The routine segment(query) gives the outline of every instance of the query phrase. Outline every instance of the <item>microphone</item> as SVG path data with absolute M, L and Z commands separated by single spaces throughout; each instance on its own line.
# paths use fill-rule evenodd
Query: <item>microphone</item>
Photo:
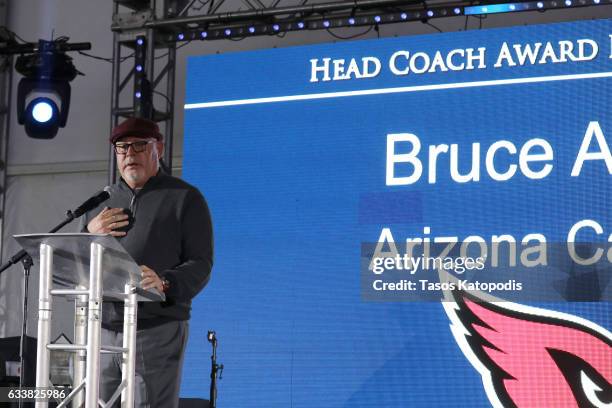
M 110 198 L 110 186 L 106 186 L 103 191 L 94 196 L 90 198 L 77 208 L 73 211 L 74 219 L 93 209 L 102 203 Z

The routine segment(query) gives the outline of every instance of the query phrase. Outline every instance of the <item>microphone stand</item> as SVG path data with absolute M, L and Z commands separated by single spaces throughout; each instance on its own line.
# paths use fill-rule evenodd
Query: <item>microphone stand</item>
M 24 288 L 23 307 L 22 328 L 20 340 L 20 378 L 19 383 L 20 391 L 25 385 L 26 368 L 25 359 L 27 332 L 27 320 L 28 298 L 28 291 L 30 270 L 33 265 L 33 260 L 28 254 L 22 259 L 22 263 L 24 272 Z M 20 397 L 18 407 L 22 407 L 23 400 Z
M 22 328 L 20 338 L 20 390 L 25 384 L 25 375 L 26 371 L 25 366 L 25 350 L 27 346 L 26 342 L 27 336 L 27 319 L 28 297 L 28 292 L 30 271 L 33 264 L 32 258 L 28 255 L 26 251 L 22 249 L 14 255 L 4 264 L 0 268 L 0 274 L 13 265 L 19 262 L 21 262 L 23 266 L 24 276 L 24 284 L 23 315 Z M 52 229 L 49 233 L 54 233 L 72 221 L 76 218 L 73 212 L 69 210 L 66 214 L 66 219 Z M 23 407 L 21 398 L 19 401 L 19 408 Z
M 217 364 L 216 359 L 216 354 L 217 340 L 216 335 L 214 331 L 209 331 L 207 336 L 208 340 L 212 345 L 211 366 L 211 374 L 210 395 L 209 408 L 216 408 L 217 390 L 216 384 L 217 376 L 222 380 L 223 365 Z

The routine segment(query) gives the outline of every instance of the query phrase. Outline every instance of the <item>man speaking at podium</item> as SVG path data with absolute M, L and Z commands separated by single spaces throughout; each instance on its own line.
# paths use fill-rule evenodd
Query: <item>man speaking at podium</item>
M 163 173 L 158 163 L 164 148 L 163 138 L 156 123 L 142 118 L 129 118 L 113 129 L 110 140 L 114 148 L 121 179 L 110 188 L 111 196 L 103 208 L 97 208 L 86 214 L 82 223 L 82 230 L 94 233 L 106 233 L 116 237 L 141 268 L 143 289 L 155 288 L 166 295 L 167 302 L 143 302 L 138 306 L 137 334 L 135 407 L 177 407 L 184 350 L 187 340 L 191 300 L 208 282 L 212 266 L 213 254 L 212 224 L 208 207 L 202 195 L 196 188 L 181 180 Z M 122 347 L 123 302 L 104 302 L 102 317 L 102 344 Z M 121 382 L 121 356 L 116 354 L 102 354 L 100 397 L 107 402 Z

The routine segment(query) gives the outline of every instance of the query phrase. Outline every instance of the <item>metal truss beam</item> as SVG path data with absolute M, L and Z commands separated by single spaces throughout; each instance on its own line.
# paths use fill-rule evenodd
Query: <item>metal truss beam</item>
M 13 55 L 4 55 L 0 57 L 0 253 L 1 255 L 4 243 L 5 211 L 5 201 L 6 195 L 7 173 L 8 144 L 10 125 L 10 112 L 12 88 Z M 7 19 L 7 2 L 0 3 L 0 24 L 5 26 Z M 1 33 L 0 37 L 5 37 L 7 33 Z M 2 38 L 3 41 L 9 38 Z
M 177 10 L 186 8 L 188 0 L 114 0 L 113 22 L 119 29 L 113 31 L 113 56 L 111 106 L 110 124 L 111 128 L 117 125 L 122 117 L 143 116 L 158 122 L 165 137 L 165 147 L 163 157 L 163 165 L 168 173 L 172 170 L 175 79 L 176 44 L 161 41 L 163 31 L 154 27 L 146 27 L 143 23 L 171 18 L 179 15 Z M 150 113 L 135 103 L 139 98 L 134 98 L 135 80 L 135 69 L 133 56 L 137 37 L 144 38 L 146 42 L 146 53 L 144 71 L 151 88 L 151 100 L 162 101 Z M 109 183 L 114 183 L 117 178 L 116 161 L 112 146 L 109 150 Z
M 270 6 L 265 6 L 261 0 L 235 0 L 232 4 L 246 6 L 246 10 L 239 9 L 220 12 L 220 7 L 229 1 L 223 0 L 192 0 L 178 15 L 164 19 L 147 19 L 141 22 L 141 28 L 158 32 L 160 43 L 168 43 L 197 40 L 221 40 L 231 38 L 261 35 L 272 35 L 287 31 L 316 30 L 355 26 L 376 26 L 384 24 L 418 21 L 425 22 L 433 18 L 452 17 L 477 14 L 488 14 L 487 5 L 496 4 L 492 9 L 501 10 L 500 5 L 506 5 L 509 11 L 517 12 L 528 11 L 543 11 L 549 9 L 564 9 L 581 7 L 608 6 L 612 5 L 612 0 L 523 0 L 518 2 L 509 0 L 344 0 L 329 2 L 318 2 L 311 0 L 303 0 L 298 4 L 279 6 L 281 0 L 273 0 Z M 209 5 L 208 12 L 195 15 L 187 15 L 190 8 L 194 7 L 196 1 L 203 7 Z M 126 26 L 121 24 L 113 24 L 111 29 L 116 32 L 122 32 Z
M 278 0 L 270 8 L 263 7 L 257 8 L 250 2 L 254 0 L 245 0 L 249 2 L 249 10 L 241 10 L 219 13 L 214 13 L 223 3 L 219 2 L 212 12 L 202 15 L 178 17 L 143 22 L 142 28 L 164 29 L 168 32 L 177 32 L 184 29 L 211 23 L 228 24 L 263 18 L 268 19 L 273 18 L 282 19 L 295 14 L 306 15 L 323 15 L 329 13 L 345 11 L 352 12 L 359 10 L 381 9 L 399 6 L 423 9 L 425 8 L 425 2 L 420 0 L 366 0 L 340 1 L 312 4 L 305 1 L 298 5 L 278 7 Z M 114 23 L 111 27 L 111 31 L 120 32 L 124 29 L 121 24 Z M 460 3 L 464 5 L 470 3 L 465 2 L 453 2 L 452 4 Z M 262 3 L 256 0 L 258 5 Z

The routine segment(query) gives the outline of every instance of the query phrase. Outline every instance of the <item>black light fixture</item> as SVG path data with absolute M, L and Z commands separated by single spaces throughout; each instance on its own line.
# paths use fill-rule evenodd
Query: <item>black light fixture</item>
M 74 48 L 61 39 L 54 41 L 40 40 L 31 54 L 21 55 L 17 58 L 15 69 L 24 76 L 18 85 L 17 100 L 17 115 L 18 123 L 24 125 L 27 135 L 33 138 L 44 139 L 50 139 L 56 136 L 59 128 L 65 126 L 67 121 L 70 101 L 71 89 L 69 84 L 78 74 L 84 75 L 77 70 L 72 62 L 72 58 L 64 52 Z

